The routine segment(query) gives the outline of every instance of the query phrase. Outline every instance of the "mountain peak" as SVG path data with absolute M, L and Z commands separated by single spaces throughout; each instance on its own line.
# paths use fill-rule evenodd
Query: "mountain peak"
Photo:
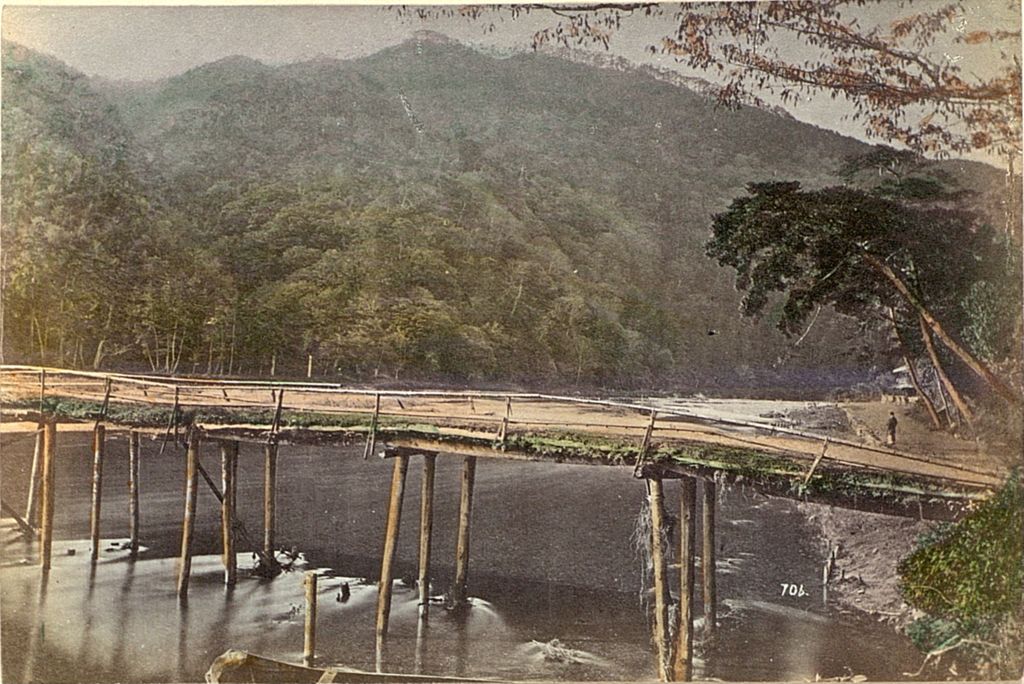
M 446 45 L 459 45 L 457 41 L 442 33 L 431 30 L 422 29 L 415 31 L 412 35 L 411 40 L 420 43 L 428 43 Z
M 263 69 L 268 68 L 266 64 L 252 57 L 237 54 L 227 56 L 209 63 L 204 66 L 209 67 L 225 67 L 234 68 Z

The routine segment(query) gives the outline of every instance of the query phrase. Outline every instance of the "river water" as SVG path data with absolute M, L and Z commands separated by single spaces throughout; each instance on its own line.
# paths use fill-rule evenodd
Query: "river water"
M 332 571 L 321 580 L 317 662 L 391 671 L 523 679 L 613 680 L 657 677 L 641 587 L 642 565 L 630 541 L 644 500 L 644 488 L 626 468 L 479 460 L 474 498 L 469 591 L 474 600 L 468 613 L 449 613 L 437 605 L 425 629 L 418 624 L 415 591 L 397 580 L 389 636 L 384 653 L 376 653 L 373 636 L 374 605 L 391 464 L 378 459 L 362 460 L 359 447 L 281 447 L 278 465 L 278 545 L 300 549 L 311 565 Z M 271 581 L 244 576 L 230 592 L 220 584 L 218 503 L 201 482 L 190 601 L 181 607 L 175 596 L 175 560 L 183 508 L 184 453 L 170 446 L 161 457 L 158 444 L 145 441 L 140 469 L 143 554 L 135 563 L 107 542 L 95 571 L 87 560 L 91 457 L 87 433 L 61 433 L 58 445 L 55 565 L 46 583 L 34 565 L 34 549 L 5 529 L 0 585 L 3 681 L 200 681 L 213 658 L 231 647 L 298 662 L 302 646 L 302 573 L 288 572 Z M 698 644 L 697 677 L 730 680 L 797 680 L 858 675 L 893 681 L 918 668 L 921 657 L 907 639 L 883 623 L 835 611 L 822 604 L 820 573 L 825 551 L 794 502 L 721 487 L 718 520 L 719 634 L 713 644 Z M 441 456 L 436 467 L 432 593 L 441 594 L 452 576 L 461 458 Z M 121 435 L 109 437 L 104 484 L 102 537 L 113 540 L 127 536 L 127 442 Z M 262 452 L 258 446 L 243 445 L 239 465 L 239 515 L 254 540 L 262 537 Z M 4 435 L 0 471 L 3 499 L 24 504 L 32 440 Z M 420 459 L 410 463 L 396 577 L 414 577 L 416 565 Z M 218 480 L 219 458 L 215 445 L 207 444 L 201 461 Z M 666 484 L 667 510 L 678 512 L 678 486 Z M 782 584 L 803 586 L 797 596 L 783 595 Z M 339 602 L 341 584 L 348 583 L 352 597 Z M 253 565 L 248 553 L 240 554 L 240 569 Z

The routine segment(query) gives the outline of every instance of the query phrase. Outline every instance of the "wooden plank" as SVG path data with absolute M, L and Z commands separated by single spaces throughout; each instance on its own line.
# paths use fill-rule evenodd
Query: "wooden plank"
M 102 495 L 103 463 L 104 459 L 106 438 L 104 425 L 98 424 L 94 427 L 93 436 L 92 497 L 91 502 L 90 525 L 90 534 L 91 546 L 90 558 L 93 563 L 98 560 L 100 541 L 100 523 Z
M 639 449 L 636 462 L 634 466 L 634 477 L 640 477 L 642 468 L 650 449 L 651 438 L 654 430 L 657 412 L 653 410 L 650 413 L 649 422 Z
M 824 457 L 828 448 L 829 440 L 826 439 L 820 452 L 813 462 L 802 483 L 806 486 L 813 475 L 817 467 Z
M 651 529 L 651 557 L 653 568 L 654 598 L 654 639 L 656 647 L 658 676 L 660 681 L 671 681 L 671 672 L 669 658 L 669 641 L 668 608 L 669 600 L 667 582 L 668 571 L 662 535 L 665 528 L 663 500 L 663 487 L 660 479 L 646 479 L 649 510 L 649 521 Z
M 717 593 L 716 570 L 716 533 L 715 529 L 716 507 L 716 485 L 712 479 L 704 479 L 702 483 L 702 532 L 703 536 L 702 553 L 703 593 L 704 617 L 704 634 L 706 639 L 713 637 L 717 629 Z
M 276 513 L 276 481 L 278 448 L 277 444 L 267 444 L 264 448 L 264 529 L 263 552 L 268 558 L 274 558 L 275 553 Z
M 25 536 L 30 539 L 35 536 L 36 531 L 14 508 L 0 498 L 0 509 L 5 514 L 11 517 L 22 531 Z
M 678 612 L 672 673 L 673 681 L 691 681 L 693 677 L 693 611 L 695 576 L 696 480 L 688 477 L 680 480 L 681 492 L 680 517 L 680 544 L 679 548 L 680 570 L 680 603 Z
M 305 667 L 311 667 L 315 659 L 317 607 L 317 573 L 313 571 L 307 571 L 304 576 L 305 605 L 304 639 L 303 660 Z
M 472 502 L 476 465 L 476 458 L 472 456 L 466 456 L 463 464 L 457 539 L 455 577 L 451 592 L 453 603 L 457 606 L 466 602 L 467 595 L 467 587 L 471 524 Z
M 192 553 L 192 548 L 198 489 L 198 461 L 200 445 L 200 436 L 198 430 L 192 430 L 189 439 L 186 455 L 186 482 L 185 507 L 182 530 L 182 538 L 179 565 L 179 573 L 177 591 L 180 600 L 187 599 L 190 576 Z
M 380 394 L 376 394 L 375 399 L 375 408 L 371 419 L 371 423 L 364 450 L 363 459 L 365 460 L 373 453 L 375 446 L 377 434 L 378 424 L 380 413 L 380 405 L 381 399 Z
M 25 520 L 31 526 L 39 526 L 39 503 L 42 453 L 43 447 L 43 436 L 44 426 L 40 423 L 35 434 L 32 463 L 30 477 L 28 498 L 26 507 Z
M 381 574 L 378 586 L 378 598 L 376 618 L 376 636 L 379 641 L 386 635 L 390 613 L 394 563 L 400 524 L 406 477 L 409 460 L 409 456 L 399 456 L 394 462 L 386 525 Z
M 221 443 L 221 471 L 222 483 L 221 516 L 222 553 L 225 570 L 224 581 L 227 586 L 232 586 L 236 583 L 237 575 L 237 562 L 235 546 L 234 516 L 236 508 L 235 497 L 237 490 L 234 479 L 237 471 L 236 464 L 239 449 L 237 442 Z
M 55 505 L 55 454 L 57 434 L 55 421 L 48 419 L 44 427 L 43 456 L 41 482 L 41 518 L 40 541 L 40 562 L 43 572 L 49 571 L 51 566 L 53 521 Z
M 140 448 L 140 434 L 134 430 L 129 433 L 129 543 L 131 558 L 137 558 L 139 547 L 140 521 L 139 494 L 139 470 Z
M 421 618 L 426 619 L 429 613 L 429 598 L 430 582 L 429 567 L 431 555 L 431 550 L 433 515 L 433 501 L 436 459 L 436 454 L 428 453 L 423 456 L 423 472 L 421 496 L 418 582 L 419 614 Z
M 506 410 L 499 429 L 498 441 L 503 447 L 507 440 L 508 429 L 511 416 L 511 396 L 506 397 Z

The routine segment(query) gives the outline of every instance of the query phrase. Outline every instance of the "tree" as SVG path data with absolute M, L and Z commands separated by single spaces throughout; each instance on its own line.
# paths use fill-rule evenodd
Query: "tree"
M 406 8 L 400 11 L 422 17 L 457 14 L 475 19 L 496 11 L 519 14 L 543 11 L 555 14 L 558 22 L 533 34 L 534 48 L 552 43 L 566 46 L 593 45 L 607 49 L 616 31 L 632 16 L 667 17 L 670 30 L 648 49 L 673 56 L 689 67 L 711 73 L 719 84 L 718 100 L 732 106 L 759 100 L 758 94 L 772 92 L 791 105 L 811 94 L 846 99 L 852 107 L 852 119 L 864 123 L 865 133 L 923 152 L 941 155 L 981 151 L 1009 160 L 1011 170 L 1020 153 L 1021 79 L 1019 26 L 967 27 L 965 9 L 956 1 L 911 11 L 877 22 L 871 20 L 871 8 L 885 4 L 882 0 L 775 0 L 768 2 L 683 2 L 672 8 L 658 3 L 521 5 L 500 8 L 477 6 L 440 10 Z M 962 50 L 990 46 L 991 72 L 978 75 L 936 47 L 944 41 Z M 1009 0 L 1010 16 L 1019 15 L 1018 4 Z
M 919 317 L 923 326 L 1005 399 L 1016 405 L 1021 397 L 946 329 L 939 316 L 957 317 L 951 302 L 992 263 L 993 234 L 968 211 L 947 206 L 916 207 L 858 189 L 840 186 L 808 191 L 793 181 L 748 184 L 748 196 L 735 199 L 727 210 L 713 218 L 713 234 L 706 246 L 707 256 L 735 269 L 737 287 L 745 292 L 741 308 L 745 315 L 756 316 L 766 308 L 773 292 L 785 293 L 779 328 L 789 334 L 795 333 L 817 305 L 829 304 L 840 312 L 864 319 L 871 312 L 901 305 Z

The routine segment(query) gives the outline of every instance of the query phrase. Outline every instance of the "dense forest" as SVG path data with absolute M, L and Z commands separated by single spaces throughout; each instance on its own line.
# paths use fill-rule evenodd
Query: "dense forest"
M 743 317 L 734 275 L 704 254 L 713 219 L 753 181 L 799 181 L 808 189 L 863 182 L 842 169 L 877 148 L 801 123 L 775 110 L 717 108 L 704 87 L 691 89 L 627 67 L 602 68 L 541 53 L 489 56 L 430 33 L 355 61 L 322 59 L 275 68 L 241 56 L 222 60 L 155 83 L 112 83 L 87 77 L 56 60 L 11 43 L 3 46 L 3 360 L 78 367 L 228 374 L 304 374 L 311 354 L 315 376 L 351 381 L 433 381 L 716 391 L 739 386 L 841 388 L 887 373 L 899 359 L 889 327 L 823 306 L 787 336 L 777 329 L 787 316 L 783 297 L 769 297 L 755 318 Z M 968 293 L 975 298 L 974 343 L 980 355 L 1006 356 L 1004 314 L 1014 303 L 1015 263 L 998 244 L 992 264 Z M 1000 172 L 975 162 L 928 164 L 982 207 L 1004 193 Z

